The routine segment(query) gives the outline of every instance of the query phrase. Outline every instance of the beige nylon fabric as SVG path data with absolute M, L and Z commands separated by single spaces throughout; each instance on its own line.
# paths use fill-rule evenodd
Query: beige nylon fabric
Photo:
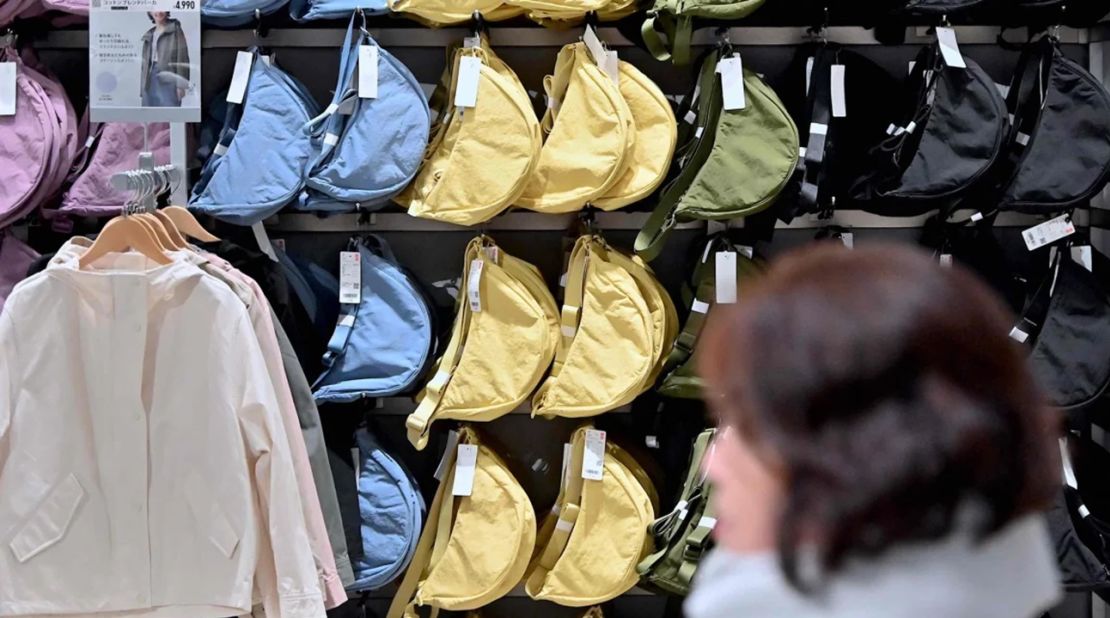
M 670 167 L 677 142 L 677 122 L 670 104 L 658 86 L 631 64 L 621 61 L 620 66 L 620 90 L 631 111 L 636 131 L 635 141 L 625 173 L 602 197 L 594 200 L 593 205 L 608 211 L 618 209 L 646 198 L 662 184 Z
M 662 367 L 663 357 L 673 344 L 678 329 L 677 316 L 669 297 L 643 264 L 607 246 L 600 237 L 587 235 L 580 238 L 572 254 L 567 277 L 566 297 L 561 314 L 561 336 L 552 372 L 533 399 L 533 416 L 587 417 L 601 414 L 628 403 L 651 386 Z
M 493 20 L 492 16 L 496 16 L 504 10 L 502 0 L 390 0 L 389 4 L 391 12 L 400 13 L 433 27 L 460 24 L 471 20 L 474 12 L 480 12 L 485 18 Z
M 545 88 L 550 99 L 559 102 L 548 108 L 542 123 L 549 132 L 541 150 L 539 162 L 523 193 L 515 203 L 519 206 L 540 212 L 555 213 L 573 212 L 606 195 L 612 186 L 620 180 L 631 160 L 629 154 L 634 148 L 636 133 L 631 111 L 617 85 L 594 61 L 583 42 L 564 46 L 558 55 L 554 74 L 545 78 Z
M 518 584 L 526 569 L 536 539 L 536 520 L 529 498 L 501 458 L 478 438 L 478 434 L 468 427 L 462 427 L 459 443 L 479 446 L 471 496 L 457 497 L 451 496 L 455 473 L 455 453 L 447 453 L 447 473 L 438 490 L 414 557 L 387 614 L 388 618 L 416 617 L 416 607 L 423 606 L 454 611 L 478 609 L 504 596 Z
M 540 538 L 546 546 L 540 549 L 541 557 L 530 565 L 525 588 L 531 599 L 551 601 L 565 606 L 584 607 L 605 602 L 622 595 L 638 583 L 636 564 L 653 550 L 653 541 L 647 529 L 655 517 L 654 487 L 635 461 L 614 444 L 607 441 L 601 480 L 582 480 L 582 474 L 587 426 L 576 431 L 572 438 L 572 457 L 557 506 L 560 516 L 548 539 Z
M 420 450 L 426 445 L 428 430 L 435 420 L 489 421 L 508 413 L 526 401 L 543 378 L 554 358 L 559 339 L 558 309 L 537 268 L 502 251 L 487 236 L 472 240 L 467 249 L 458 312 L 450 340 L 431 380 L 419 397 L 419 406 L 407 421 L 410 441 Z M 468 298 L 474 261 L 483 263 L 478 284 L 481 311 L 473 312 Z
M 539 23 L 557 28 L 575 25 L 584 21 L 588 12 L 593 11 L 597 13 L 599 21 L 615 21 L 636 13 L 636 0 L 508 0 L 510 4 L 524 8 L 529 18 Z
M 438 125 L 430 142 L 423 166 L 412 183 L 395 199 L 414 216 L 462 225 L 475 225 L 486 221 L 501 213 L 518 199 L 532 176 L 539 160 L 541 144 L 540 130 L 526 92 L 514 73 L 486 47 L 458 49 L 455 54 L 444 122 Z M 476 108 L 454 108 L 453 98 L 460 60 L 469 54 L 483 59 Z

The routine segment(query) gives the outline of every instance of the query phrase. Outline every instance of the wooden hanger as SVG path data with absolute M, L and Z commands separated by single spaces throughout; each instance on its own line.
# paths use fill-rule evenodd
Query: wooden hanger
M 153 214 L 144 212 L 131 215 L 137 218 L 150 229 L 159 247 L 163 252 L 173 250 L 173 245 L 171 238 L 170 240 L 169 234 L 161 220 L 154 216 Z
M 160 221 L 168 234 L 173 250 L 191 250 L 188 243 L 181 233 L 174 221 L 159 210 L 155 210 L 152 215 Z
M 187 209 L 180 206 L 169 206 L 159 212 L 173 222 L 180 233 L 186 236 L 202 242 L 218 242 L 220 239 L 207 231 Z
M 79 268 L 84 269 L 105 255 L 115 252 L 122 252 L 132 249 L 162 266 L 173 262 L 159 247 L 155 238 L 147 227 L 135 217 L 122 215 L 114 218 L 105 226 L 91 246 L 79 259 Z

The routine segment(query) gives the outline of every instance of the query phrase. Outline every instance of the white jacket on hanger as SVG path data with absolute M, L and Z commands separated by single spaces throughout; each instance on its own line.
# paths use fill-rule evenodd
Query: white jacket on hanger
M 223 284 L 182 260 L 160 267 L 137 253 L 111 254 L 84 271 L 77 268 L 76 254 L 17 285 L 0 316 L 0 616 L 70 615 L 175 618 L 217 618 L 250 612 L 255 581 L 270 618 L 324 618 L 325 612 L 305 528 L 298 488 L 271 382 L 243 303 Z

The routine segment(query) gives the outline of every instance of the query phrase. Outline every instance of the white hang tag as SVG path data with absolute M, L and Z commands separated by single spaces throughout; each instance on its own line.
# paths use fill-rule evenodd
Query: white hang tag
M 242 104 L 244 99 L 251 72 L 254 55 L 250 52 L 246 51 L 238 51 L 236 58 L 231 83 L 229 87 L 227 98 L 227 102 L 235 104 Z
M 360 460 L 361 458 L 359 449 L 357 446 L 350 449 L 352 460 L 355 480 L 356 478 L 356 485 L 361 475 L 361 464 Z
M 742 59 L 738 53 L 720 60 L 716 70 L 721 76 L 723 103 L 723 110 L 728 111 L 742 110 L 746 108 L 746 97 Z
M 737 300 L 737 258 L 736 253 L 729 251 L 716 252 L 715 274 L 716 278 L 715 282 L 716 304 L 735 304 Z
M 1074 490 L 1078 490 L 1078 486 L 1077 479 L 1071 459 L 1070 453 L 1068 447 L 1066 438 L 1059 438 L 1059 444 L 1065 484 Z
M 1090 245 L 1072 246 L 1071 249 L 1071 257 L 1073 261 L 1079 264 L 1089 271 L 1093 271 L 1093 261 L 1092 248 Z
M 606 432 L 593 429 L 587 429 L 585 437 L 585 445 L 582 472 L 582 479 L 600 481 L 603 477 L 606 436 Z
M 694 124 L 697 119 L 697 114 L 693 110 L 689 110 L 684 117 L 684 121 L 688 124 Z
M 453 496 L 468 496 L 472 495 L 479 446 L 470 444 L 459 444 L 457 452 L 454 480 L 452 490 Z
M 273 62 L 272 56 L 268 55 L 260 55 L 260 59 L 268 66 L 272 66 L 272 60 Z
M 475 48 L 480 47 L 481 43 L 480 37 L 476 36 L 469 36 L 463 38 L 463 48 Z
M 736 246 L 736 250 L 741 254 L 751 260 L 754 256 L 754 251 L 753 247 L 744 245 Z
M 452 454 L 456 453 L 456 451 L 459 439 L 459 435 L 457 431 L 451 430 L 448 435 L 447 444 L 440 461 L 434 474 L 434 478 L 441 483 L 446 475 L 447 466 Z
M 936 27 L 936 34 L 940 45 L 940 49 L 946 65 L 953 68 L 967 69 L 967 65 L 960 51 L 955 30 L 950 27 Z
M 1009 337 L 1019 343 L 1025 343 L 1030 335 L 1017 327 L 1013 327 L 1009 333 Z
M 658 436 L 654 435 L 645 435 L 645 444 L 648 448 L 655 449 L 661 448 L 660 447 Z
M 606 61 L 603 68 L 615 85 L 619 87 L 620 83 L 619 60 L 618 52 L 615 50 L 607 50 L 605 54 L 606 58 Z
M 491 261 L 495 263 L 499 263 L 500 252 L 500 248 L 494 245 L 484 247 L 484 251 Z
M 0 116 L 12 116 L 16 114 L 17 80 L 17 66 L 15 62 L 0 62 Z
M 375 45 L 360 45 L 358 60 L 358 98 L 371 99 L 378 99 L 379 75 L 379 48 Z
M 482 62 L 480 58 L 473 56 L 463 56 L 460 60 L 459 72 L 454 101 L 455 106 L 461 108 L 472 108 L 476 106 Z
M 604 68 L 607 61 L 606 49 L 599 39 L 595 30 L 592 26 L 587 25 L 583 35 L 583 40 L 592 57 L 597 65 Z
M 953 264 L 953 256 L 950 254 L 941 254 L 939 257 L 939 262 L 942 267 L 947 268 L 951 268 Z
M 271 243 L 265 228 L 263 222 L 259 221 L 251 226 L 252 232 L 258 245 L 260 251 L 276 263 L 278 260 L 276 253 Z
M 834 118 L 842 118 L 847 117 L 846 96 L 845 85 L 846 69 L 845 65 L 839 64 L 831 66 L 831 82 L 832 114 Z
M 481 312 L 482 308 L 481 301 L 480 285 L 481 277 L 484 266 L 484 260 L 476 259 L 471 261 L 469 270 L 467 288 L 467 297 L 471 311 L 475 313 Z
M 1062 215 L 1053 219 L 1027 229 L 1022 232 L 1022 236 L 1027 246 L 1028 250 L 1032 251 L 1071 235 L 1077 231 L 1069 215 Z
M 694 299 L 691 305 L 691 311 L 697 313 L 703 314 L 707 314 L 710 308 L 709 304 L 704 302 L 697 299 Z
M 361 300 L 361 254 L 356 251 L 342 251 L 340 255 L 340 302 L 346 304 L 359 304 Z
M 562 467 L 560 480 L 564 485 L 569 481 L 569 477 L 568 473 L 570 468 L 571 462 L 573 455 L 573 445 L 570 443 L 564 443 L 563 448 Z
M 846 248 L 850 249 L 854 249 L 854 234 L 851 232 L 845 232 L 840 235 L 840 239 L 842 243 Z
M 815 64 L 815 57 L 811 56 L 807 58 L 806 69 L 806 83 L 805 92 L 807 97 L 811 89 L 812 79 L 812 74 Z
M 984 219 L 984 215 L 980 212 L 977 211 L 971 215 L 970 220 L 972 222 L 979 222 L 983 220 Z

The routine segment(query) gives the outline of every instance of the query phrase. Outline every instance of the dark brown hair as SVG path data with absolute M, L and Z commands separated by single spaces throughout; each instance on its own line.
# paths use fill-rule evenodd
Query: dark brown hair
M 799 589 L 808 590 L 818 581 L 800 575 L 799 548 L 817 539 L 819 573 L 834 573 L 848 558 L 877 555 L 898 544 L 942 538 L 955 529 L 967 503 L 980 506 L 984 516 L 973 527 L 982 539 L 1027 512 L 1047 506 L 1059 486 L 1054 414 L 1045 404 L 1026 366 L 1026 351 L 1007 336 L 1013 321 L 1001 301 L 971 274 L 959 267 L 946 270 L 917 250 L 881 245 L 850 251 L 837 244 L 823 243 L 789 253 L 773 263 L 765 277 L 741 292 L 741 304 L 715 310 L 702 340 L 700 367 L 708 385 L 707 397 L 722 421 L 737 428 L 783 475 L 787 485 L 777 544 L 786 578 Z

